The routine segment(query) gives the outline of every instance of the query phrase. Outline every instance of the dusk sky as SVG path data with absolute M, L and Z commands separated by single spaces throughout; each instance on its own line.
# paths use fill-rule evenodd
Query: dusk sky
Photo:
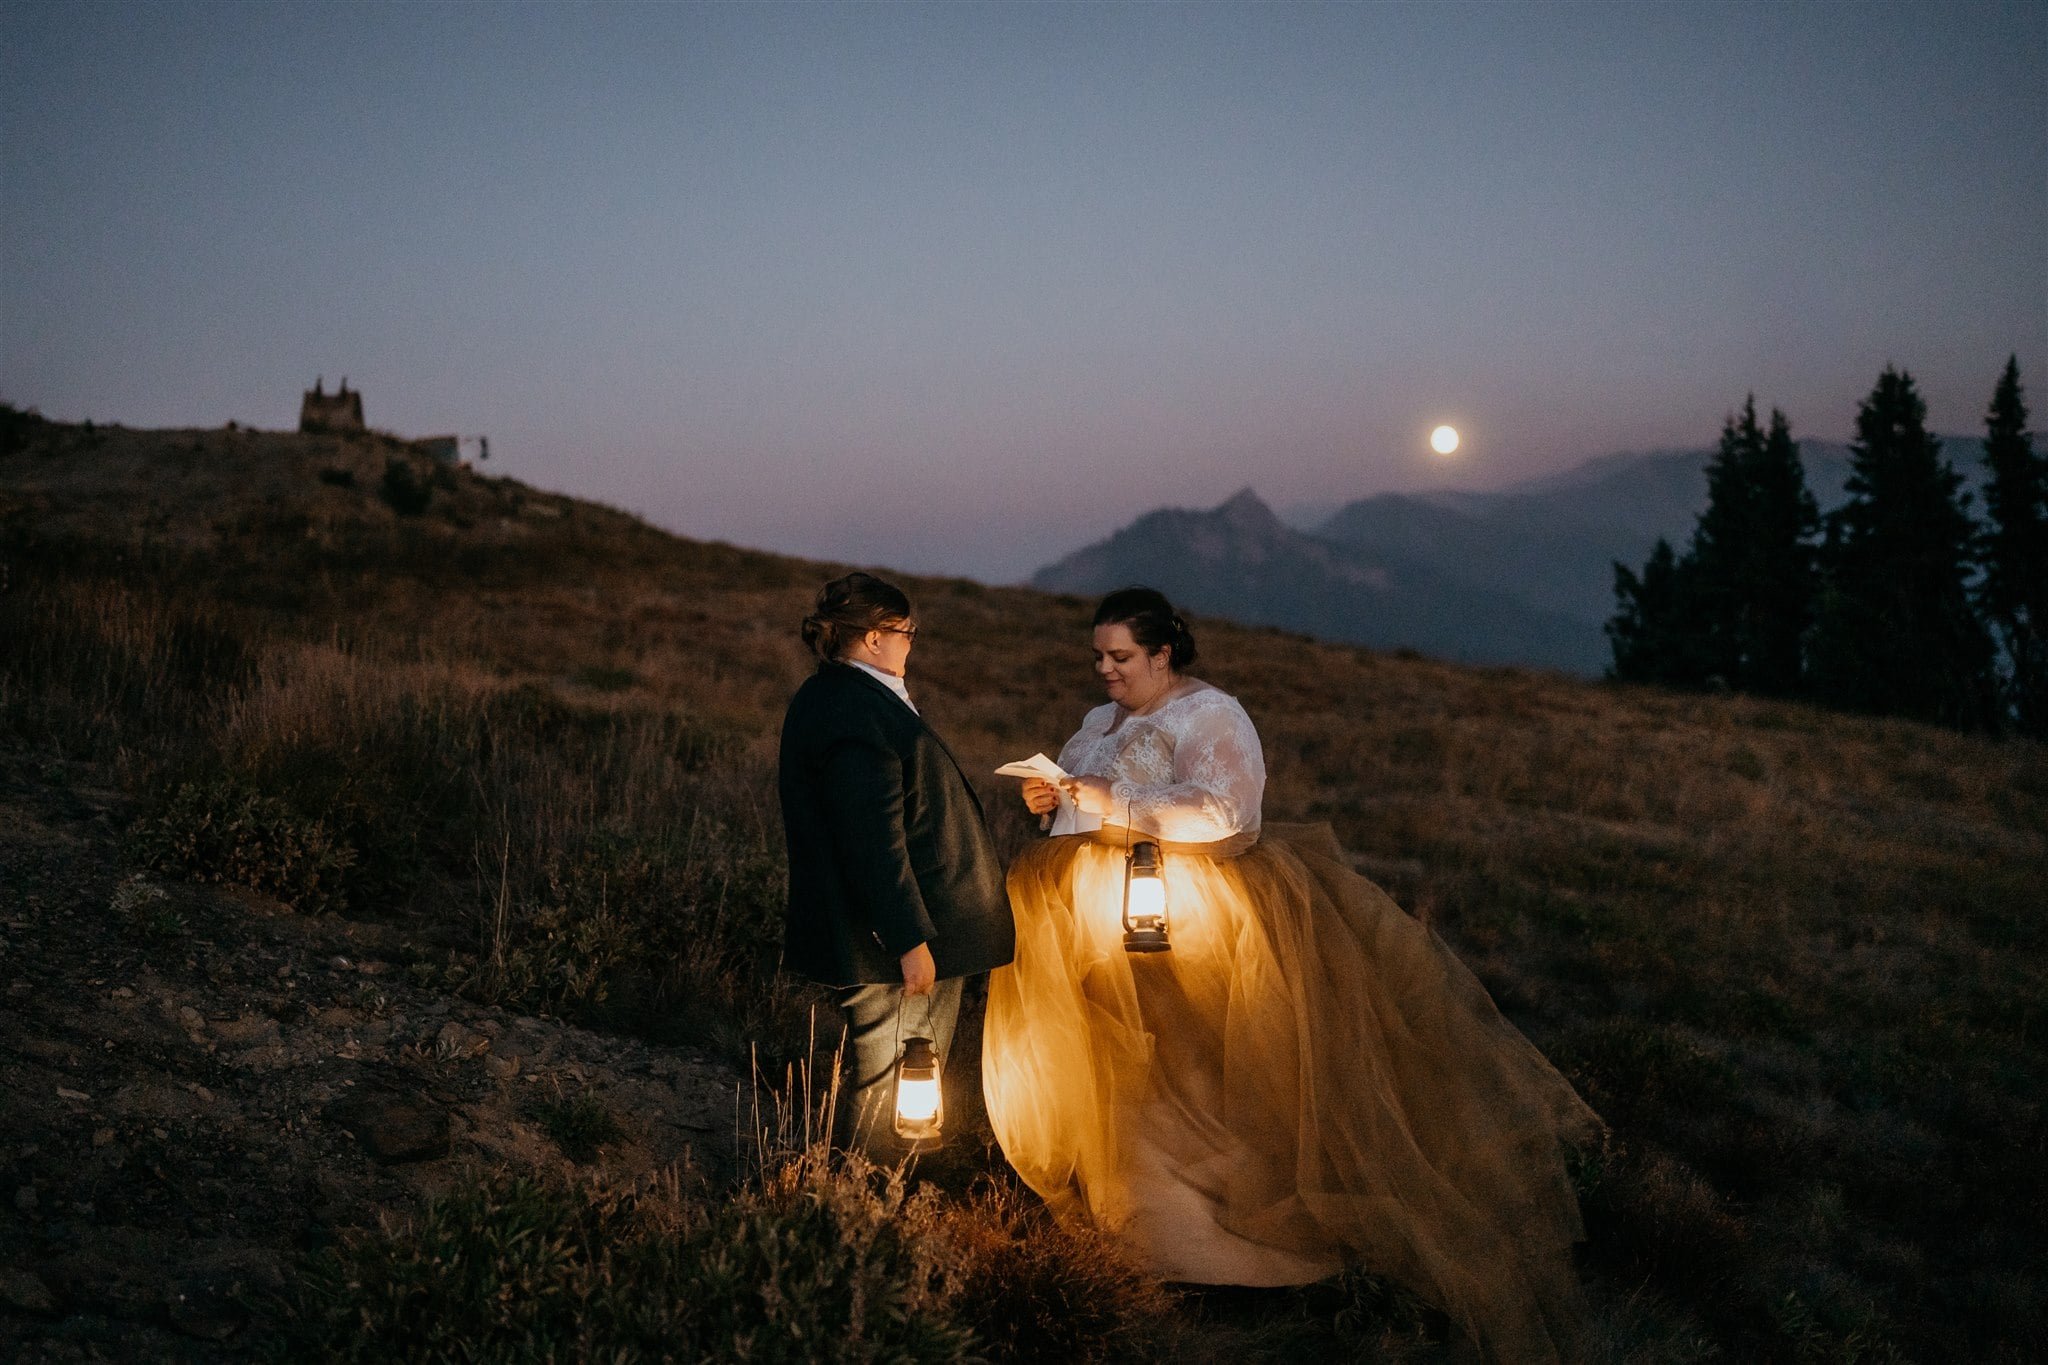
M 1158 505 L 1210 506 L 1248 483 L 1275 506 L 1429 487 L 1493 488 L 1614 451 L 1709 445 L 1746 392 L 1789 413 L 1796 435 L 1846 439 L 1859 401 L 1888 362 L 1914 373 L 1939 431 L 1977 434 L 1999 370 L 2017 352 L 2038 424 L 2048 408 L 2048 3 L 1739 3 L 1232 5 L 101 4 L 4 2 L 0 30 L 0 399 L 56 417 L 151 426 L 294 425 L 301 389 L 346 375 L 379 429 L 488 435 L 491 471 L 628 508 L 681 533 L 796 553 L 1008 582 Z M 1440 421 L 1464 432 L 1456 457 L 1433 456 L 1426 435 Z

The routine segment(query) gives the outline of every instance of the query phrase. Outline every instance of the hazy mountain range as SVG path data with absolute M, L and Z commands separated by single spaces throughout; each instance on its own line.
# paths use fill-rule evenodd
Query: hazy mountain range
M 1134 583 L 1154 585 L 1191 610 L 1385 649 L 1404 648 L 1463 662 L 1543 666 L 1583 675 L 1598 675 L 1611 659 L 1602 626 L 1613 610 L 1613 561 L 1639 568 L 1660 535 L 1682 549 L 1705 502 L 1709 448 L 1605 456 L 1560 473 L 1487 493 L 1380 494 L 1328 509 L 1300 509 L 1284 521 L 1248 487 L 1212 510 L 1160 509 L 1034 573 L 1033 587 L 1086 594 Z M 1810 439 L 1800 443 L 1807 481 L 1823 511 L 1840 505 L 1851 465 L 1848 446 Z M 1948 459 L 1974 486 L 1981 472 L 1982 440 L 1943 438 Z

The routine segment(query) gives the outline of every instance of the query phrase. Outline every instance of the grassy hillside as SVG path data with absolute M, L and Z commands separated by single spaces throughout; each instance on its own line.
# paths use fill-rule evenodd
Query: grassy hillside
M 2043 1019 L 2048 760 L 2042 749 L 1749 699 L 1696 698 L 1386 655 L 1201 621 L 1202 676 L 1242 697 L 1268 749 L 1267 818 L 1328 820 L 1364 870 L 1440 931 L 1614 1127 L 1582 1172 L 1596 1360 L 2030 1360 L 2048 1344 Z M 621 1036 L 765 1059 L 771 1075 L 807 1056 L 807 991 L 774 975 L 783 866 L 771 775 L 781 706 L 809 668 L 795 626 L 830 566 L 671 537 L 614 510 L 431 464 L 390 441 L 218 431 L 145 432 L 52 425 L 8 413 L 0 438 L 0 739 L 11 765 L 102 775 L 134 801 L 122 855 L 151 875 L 242 883 L 293 907 L 402 934 L 421 988 L 585 1022 Z M 1087 601 L 904 575 L 924 626 L 911 668 L 918 701 L 972 771 L 1058 743 L 1096 697 L 1085 654 Z M 1355 1276 L 1336 1291 L 1169 1300 L 1121 1280 L 1113 1300 L 1139 1324 L 1117 1349 L 1191 1351 L 1185 1323 L 1225 1355 L 1312 1349 L 1436 1359 L 1438 1328 Z M 921 1196 L 919 1247 L 969 1224 L 1086 1279 L 1106 1266 L 1037 1225 L 998 1183 L 973 1215 L 957 1195 Z M 1006 847 L 1027 836 L 1008 782 L 982 784 Z M 747 1218 L 784 1207 L 757 1188 Z M 983 1344 L 1015 1328 L 981 1321 Z

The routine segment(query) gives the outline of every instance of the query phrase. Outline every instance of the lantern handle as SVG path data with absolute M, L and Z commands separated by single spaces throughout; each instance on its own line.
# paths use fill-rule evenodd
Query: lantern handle
M 925 1036 L 937 1047 L 934 1027 L 936 1003 L 934 998 L 936 986 L 936 982 L 933 991 L 925 992 L 926 1011 Z M 900 1007 L 896 1012 L 896 1025 L 895 1052 L 899 1062 L 903 1055 L 904 1045 L 903 1031 L 906 1009 Z

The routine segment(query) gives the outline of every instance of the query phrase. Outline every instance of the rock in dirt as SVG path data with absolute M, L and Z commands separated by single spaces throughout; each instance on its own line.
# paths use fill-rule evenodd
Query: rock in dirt
M 215 1342 L 224 1341 L 240 1330 L 248 1322 L 248 1315 L 229 1295 L 209 1285 L 187 1285 L 171 1296 L 166 1306 L 166 1314 L 171 1325 L 182 1334 L 198 1340 Z
M 447 1154 L 450 1146 L 451 1123 L 447 1113 L 429 1102 L 413 1097 L 371 1090 L 347 1095 L 327 1106 L 324 1116 L 353 1133 L 368 1151 L 380 1161 L 395 1163 L 433 1159 Z
M 54 1295 L 40 1277 L 29 1271 L 16 1270 L 0 1270 L 0 1301 L 16 1311 L 45 1316 L 55 1316 L 58 1310 Z
M 436 1056 L 443 1060 L 458 1060 L 480 1055 L 491 1047 L 491 1039 L 486 1035 L 470 1030 L 461 1023 L 451 1020 L 443 1025 L 437 1034 L 435 1048 Z
M 220 1043 L 243 1047 L 274 1046 L 280 1042 L 280 1030 L 277 1020 L 261 1015 L 245 1014 L 233 1020 L 214 1022 L 209 1029 Z

